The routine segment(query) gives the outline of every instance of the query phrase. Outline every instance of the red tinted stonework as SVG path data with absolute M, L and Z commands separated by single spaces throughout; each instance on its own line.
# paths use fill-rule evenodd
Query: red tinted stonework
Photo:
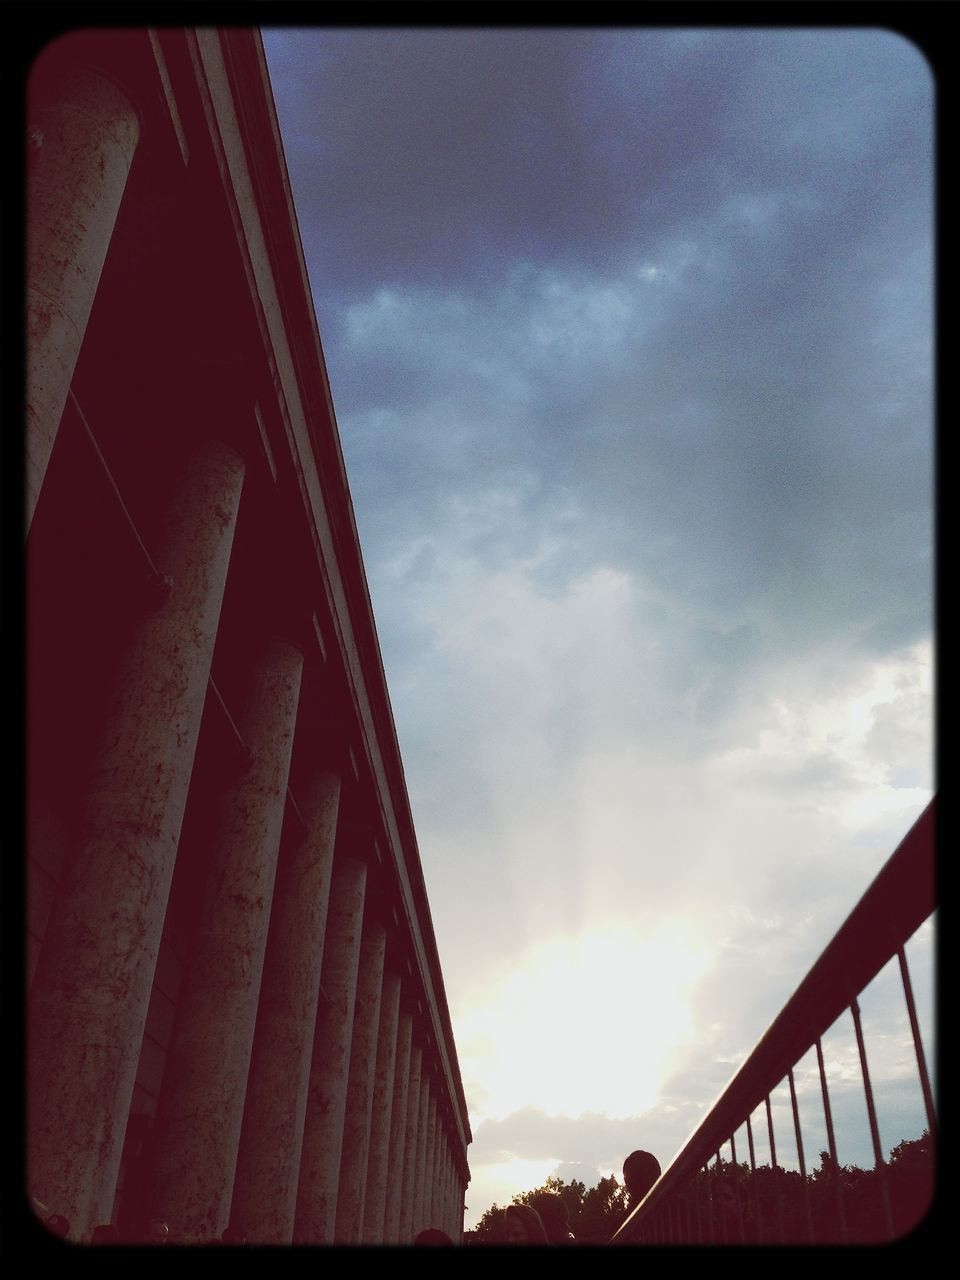
M 255 29 L 81 30 L 44 52 L 30 81 L 28 108 L 27 684 L 28 1094 L 26 1189 L 43 1221 L 72 1241 L 146 1243 L 408 1241 L 463 1196 L 471 1131 L 342 458 L 260 39 Z M 458 1238 L 457 1213 L 443 1226 Z

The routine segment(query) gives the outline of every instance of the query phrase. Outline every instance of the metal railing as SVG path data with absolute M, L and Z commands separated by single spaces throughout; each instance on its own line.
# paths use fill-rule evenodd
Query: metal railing
M 932 1194 L 933 1139 L 937 1129 L 934 1104 L 904 946 L 937 906 L 934 860 L 935 799 L 930 802 L 758 1044 L 673 1161 L 611 1239 L 613 1244 L 746 1244 L 855 1243 L 893 1239 L 914 1224 L 908 1218 L 922 1216 L 924 1197 Z M 884 1161 L 857 997 L 895 955 L 898 961 L 928 1132 L 915 1144 L 921 1163 L 911 1166 L 912 1183 L 889 1184 L 901 1169 Z M 852 1017 L 874 1161 L 874 1168 L 854 1182 L 839 1163 L 822 1038 L 846 1010 Z M 827 1147 L 817 1173 L 808 1175 L 794 1069 L 813 1047 L 816 1055 Z M 786 1082 L 789 1088 L 792 1133 L 781 1136 L 781 1160 L 792 1145 L 796 1152 L 796 1170 L 779 1164 L 771 1095 Z M 757 1161 L 752 1116 L 761 1108 L 770 1154 L 769 1165 Z M 737 1153 L 736 1134 L 745 1128 L 747 1151 Z

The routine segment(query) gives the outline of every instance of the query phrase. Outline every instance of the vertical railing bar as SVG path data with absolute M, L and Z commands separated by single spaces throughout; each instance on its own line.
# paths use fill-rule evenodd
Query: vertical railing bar
M 788 1069 L 788 1079 L 795 1133 L 799 1168 L 801 1175 L 805 1177 L 805 1164 L 803 1150 L 795 1083 L 793 1069 L 792 1067 Z
M 694 1243 L 694 1224 L 692 1224 L 690 1209 L 690 1183 L 687 1183 L 684 1195 L 684 1219 L 686 1223 L 686 1234 L 685 1238 L 688 1245 Z
M 814 1235 L 809 1186 L 806 1175 L 801 1129 L 793 1068 L 788 1068 L 788 1076 L 794 1124 L 799 1170 L 802 1181 L 807 1223 L 807 1229 L 810 1242 L 814 1243 Z
M 715 1152 L 715 1172 L 714 1189 L 716 1193 L 714 1199 L 718 1207 L 720 1227 L 723 1245 L 729 1243 L 728 1239 L 726 1217 L 720 1192 L 722 1175 L 722 1164 L 721 1155 L 719 1149 Z
M 745 1243 L 743 1215 L 740 1193 L 739 1180 L 739 1173 L 736 1152 L 735 1133 L 732 1133 L 730 1139 L 733 1173 L 733 1186 L 738 1224 L 738 1231 L 741 1244 Z
M 765 1098 L 766 1114 L 770 1147 L 775 1206 L 777 1215 L 778 1227 L 781 1243 L 785 1243 L 785 1238 L 782 1207 L 779 1182 L 779 1172 L 777 1164 L 775 1140 L 769 1093 Z
M 714 1223 L 713 1200 L 709 1174 L 709 1164 L 704 1164 L 703 1170 L 704 1183 L 708 1214 L 708 1232 L 710 1245 L 716 1244 Z
M 917 1060 L 918 1070 L 930 1134 L 933 1139 L 936 1129 L 936 1121 L 933 1097 L 929 1079 L 909 973 L 903 945 L 898 943 L 897 952 L 904 992 Z
M 760 1203 L 754 1144 L 752 1129 L 751 1117 L 748 1113 L 746 1122 L 751 1173 L 751 1181 L 756 1219 L 757 1241 L 762 1244 L 764 1236 Z
M 882 1206 L 889 1237 L 893 1238 L 893 1222 L 886 1176 L 886 1170 L 881 1147 L 873 1094 L 868 1068 L 859 1007 L 857 999 L 853 996 L 850 1003 L 850 1007 L 853 1017 L 862 1073 L 872 1142 L 875 1158 L 875 1168 L 880 1185 Z
M 821 1040 L 819 1036 L 816 1041 L 816 1047 L 829 1151 L 833 1166 L 833 1173 L 837 1195 L 838 1219 L 842 1243 L 847 1243 L 848 1239 L 844 1203 L 842 1183 L 836 1145 Z
M 699 1169 L 695 1175 L 695 1182 L 694 1187 L 697 1224 L 697 1240 L 699 1244 L 704 1244 L 704 1229 L 703 1216 L 701 1212 L 702 1201 L 703 1183 L 702 1177 Z

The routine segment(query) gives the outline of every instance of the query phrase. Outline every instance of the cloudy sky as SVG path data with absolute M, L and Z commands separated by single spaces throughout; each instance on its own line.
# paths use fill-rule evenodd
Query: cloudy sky
M 920 53 L 902 38 L 882 30 L 402 29 L 267 30 L 263 32 L 475 1133 L 466 1223 L 565 1164 L 607 1174 L 637 1145 L 671 1159 L 932 795 L 932 77 Z M 894 975 L 884 974 L 862 1002 L 885 1148 L 924 1127 Z M 849 1027 L 828 1036 L 842 1160 L 871 1161 Z M 926 926 L 907 949 L 929 1028 L 931 928 Z M 819 1114 L 804 1086 L 814 1146 Z

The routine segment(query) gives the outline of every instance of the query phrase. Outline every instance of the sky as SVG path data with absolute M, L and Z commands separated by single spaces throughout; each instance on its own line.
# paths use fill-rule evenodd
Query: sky
M 558 1170 L 593 1182 L 642 1146 L 669 1163 L 933 794 L 933 78 L 921 53 L 903 37 L 880 29 L 362 29 L 264 30 L 263 35 L 435 928 L 473 1133 L 466 1224 Z M 884 1148 L 921 1132 L 922 1110 L 896 973 L 884 972 L 861 1002 Z M 841 1021 L 825 1038 L 841 1162 L 872 1163 L 852 1030 Z M 933 925 L 925 925 L 907 948 L 929 1050 L 931 1045 Z M 803 1063 L 797 1081 L 816 1152 L 816 1080 Z

